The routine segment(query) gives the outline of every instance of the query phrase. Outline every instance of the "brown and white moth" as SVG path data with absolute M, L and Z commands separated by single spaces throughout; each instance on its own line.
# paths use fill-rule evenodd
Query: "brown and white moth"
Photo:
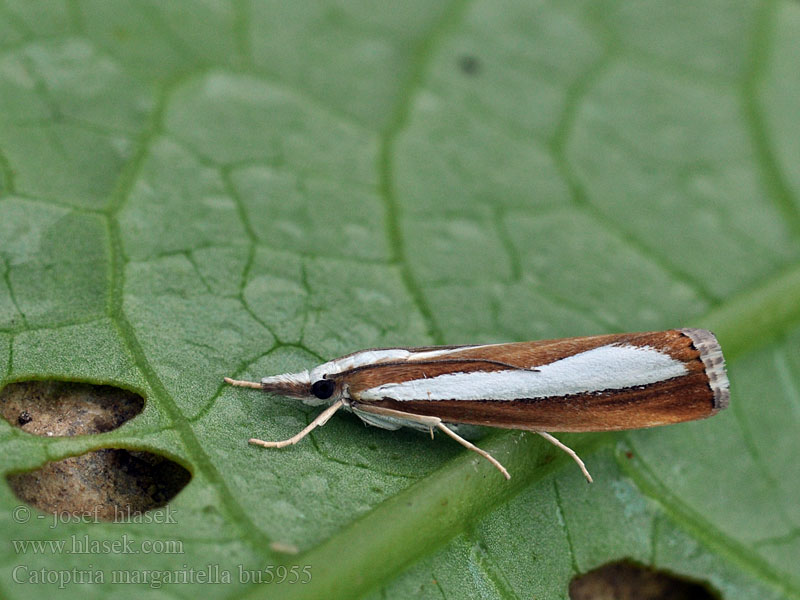
M 405 426 L 434 432 L 436 428 L 487 459 L 509 479 L 508 471 L 492 456 L 455 433 L 447 424 L 471 424 L 533 431 L 568 453 L 578 464 L 588 480 L 592 480 L 581 458 L 547 432 L 578 432 L 638 429 L 699 419 L 713 415 L 729 404 L 729 386 L 721 348 L 714 335 L 707 330 L 686 328 L 656 332 L 601 335 L 529 342 L 474 345 L 369 349 L 349 354 L 304 371 L 265 377 L 258 383 L 224 378 L 229 384 L 260 389 L 269 393 L 298 398 L 309 404 L 331 404 L 305 428 L 289 439 L 271 442 L 250 438 L 250 444 L 278 448 L 297 443 L 315 428 L 323 425 L 340 408 L 349 409 L 370 425 L 392 430 Z

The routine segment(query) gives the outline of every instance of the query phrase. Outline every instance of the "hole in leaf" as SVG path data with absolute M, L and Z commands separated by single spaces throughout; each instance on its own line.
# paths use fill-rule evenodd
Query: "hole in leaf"
M 691 579 L 637 564 L 632 561 L 625 560 L 606 564 L 585 574 L 573 578 L 569 587 L 569 596 L 571 600 L 716 600 L 720 597 L 718 593 L 712 592 L 709 586 Z
M 113 520 L 138 514 L 165 505 L 189 482 L 191 476 L 188 470 L 168 458 L 146 451 L 107 448 L 49 463 L 33 471 L 8 475 L 6 480 L 19 499 L 45 512 L 85 515 L 92 519 Z M 29 381 L 9 384 L 0 391 L 0 414 L 12 425 L 34 435 L 59 437 L 103 433 L 117 428 L 144 410 L 144 400 L 140 395 L 111 386 L 55 381 Z
M 69 436 L 107 432 L 118 427 L 141 412 L 144 406 L 144 399 L 135 393 L 111 386 L 55 381 L 28 381 L 8 384 L 0 392 L 0 414 L 12 425 L 32 434 L 46 436 Z
M 124 519 L 164 505 L 176 495 L 189 481 L 191 476 L 188 470 L 168 458 L 150 452 L 108 448 L 99 450 L 49 463 L 33 471 L 8 475 L 7 479 L 10 486 L 19 499 L 45 512 L 64 513 L 110 521 Z

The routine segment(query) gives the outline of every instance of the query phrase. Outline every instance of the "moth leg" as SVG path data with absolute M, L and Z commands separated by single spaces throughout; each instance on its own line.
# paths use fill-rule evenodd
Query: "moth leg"
M 460 436 L 443 424 L 441 419 L 437 417 L 421 415 L 417 415 L 400 411 L 358 403 L 354 403 L 350 406 L 356 411 L 362 411 L 396 418 L 397 419 L 425 425 L 429 428 L 432 436 L 434 427 L 439 429 L 468 449 L 473 451 L 485 458 L 493 465 L 508 479 L 510 479 L 510 475 L 503 465 L 487 452 L 468 441 Z
M 467 448 L 477 453 L 485 458 L 493 465 L 504 475 L 506 479 L 510 479 L 510 475 L 503 465 L 487 452 L 471 443 L 454 432 L 442 423 L 440 422 L 436 426 L 449 436 Z
M 593 480 L 581 458 L 570 448 L 550 434 L 545 432 L 537 431 L 536 433 L 544 438 L 568 454 L 578 465 L 590 484 Z
M 290 438 L 279 441 L 265 441 L 254 438 L 249 439 L 250 444 L 258 445 L 267 448 L 280 448 L 295 444 L 309 434 L 312 430 L 325 424 L 335 412 L 341 408 L 344 404 L 343 400 L 339 400 L 327 408 L 321 413 L 307 426 L 301 431 Z

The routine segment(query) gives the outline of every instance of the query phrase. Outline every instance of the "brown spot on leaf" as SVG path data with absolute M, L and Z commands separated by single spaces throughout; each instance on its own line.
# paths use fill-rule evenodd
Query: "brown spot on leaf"
M 458 64 L 462 72 L 467 75 L 474 75 L 478 74 L 481 68 L 481 64 L 478 58 L 473 55 L 463 55 L 458 58 Z

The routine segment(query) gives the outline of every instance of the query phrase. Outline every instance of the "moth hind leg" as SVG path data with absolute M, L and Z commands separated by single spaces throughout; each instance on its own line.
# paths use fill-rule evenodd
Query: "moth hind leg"
M 445 425 L 439 417 L 412 414 L 385 408 L 359 403 L 352 403 L 351 408 L 356 413 L 370 413 L 392 421 L 413 427 L 427 429 L 433 438 L 434 429 L 439 429 L 468 449 L 475 452 L 485 458 L 503 474 L 506 479 L 510 479 L 510 475 L 503 465 L 487 452 L 463 438 Z
M 577 454 L 576 452 L 561 442 L 549 433 L 538 431 L 535 432 L 568 454 L 577 463 L 586 479 L 592 484 L 593 480 L 581 458 Z
M 437 427 L 449 436 L 460 443 L 460 444 L 484 457 L 502 473 L 507 480 L 510 479 L 510 475 L 503 465 L 492 456 L 492 455 L 463 438 L 450 429 L 440 421 L 437 425 Z

